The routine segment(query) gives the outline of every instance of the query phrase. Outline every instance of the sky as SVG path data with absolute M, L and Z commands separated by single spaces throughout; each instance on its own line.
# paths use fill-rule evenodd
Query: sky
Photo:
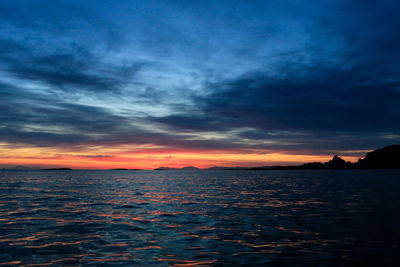
M 179 167 L 192 165 L 202 168 L 216 166 L 269 166 L 329 160 L 335 153 L 350 161 L 355 161 L 373 149 L 400 142 L 400 1 L 394 0 L 345 0 L 193 1 L 147 1 L 1 0 L 0 5 L 0 167 L 15 166 L 65 167 L 96 169 L 121 168 L 151 169 L 162 166 Z

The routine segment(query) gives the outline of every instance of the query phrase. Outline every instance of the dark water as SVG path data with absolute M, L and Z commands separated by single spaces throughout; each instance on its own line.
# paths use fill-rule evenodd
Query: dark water
M 197 266 L 258 265 L 262 266 L 303 265 L 392 265 L 399 264 L 400 230 L 400 170 L 364 171 L 360 170 L 326 171 L 176 171 L 153 172 L 149 171 L 32 171 L 0 172 L 0 263 L 4 265 L 29 266 L 52 265 L 72 266 L 88 264 L 98 265 Z

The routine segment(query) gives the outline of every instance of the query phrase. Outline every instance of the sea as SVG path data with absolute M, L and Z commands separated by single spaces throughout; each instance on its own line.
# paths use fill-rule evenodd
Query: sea
M 0 265 L 11 266 L 79 266 L 83 265 L 106 266 L 333 266 L 400 266 L 400 170 L 292 170 L 246 171 L 242 170 L 192 171 L 72 171 L 0 171 Z

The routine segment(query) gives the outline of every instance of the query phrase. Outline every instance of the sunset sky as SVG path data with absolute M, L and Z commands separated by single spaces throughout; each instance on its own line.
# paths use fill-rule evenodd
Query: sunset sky
M 86 168 L 93 169 L 126 168 L 152 169 L 160 166 L 181 167 L 190 165 L 199 167 L 226 166 L 267 166 L 329 160 L 333 154 L 341 155 L 344 159 L 354 161 L 369 151 L 386 145 L 400 143 L 400 1 L 337 0 L 203 1 L 151 1 L 0 0 L 0 167 L 25 166 Z

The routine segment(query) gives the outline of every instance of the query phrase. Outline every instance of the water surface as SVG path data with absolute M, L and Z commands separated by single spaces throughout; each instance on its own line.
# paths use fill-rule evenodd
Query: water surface
M 0 264 L 21 266 L 54 265 L 92 265 L 201 266 L 258 265 L 262 266 L 303 265 L 339 265 L 391 264 L 400 263 L 398 254 L 400 246 L 400 170 L 334 170 L 304 171 L 0 171 Z

